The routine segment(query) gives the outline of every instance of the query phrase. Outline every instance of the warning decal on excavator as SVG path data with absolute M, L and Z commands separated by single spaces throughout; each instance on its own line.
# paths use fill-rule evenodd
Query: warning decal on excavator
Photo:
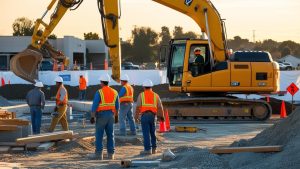
M 193 0 L 185 0 L 185 5 L 190 6 Z

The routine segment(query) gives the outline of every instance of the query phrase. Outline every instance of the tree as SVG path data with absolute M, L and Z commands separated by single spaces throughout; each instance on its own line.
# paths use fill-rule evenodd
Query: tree
M 84 33 L 84 39 L 87 40 L 99 40 L 100 39 L 98 34 L 96 33 L 88 32 L 90 33 Z
M 164 26 L 162 27 L 161 28 L 161 32 L 159 34 L 160 39 L 161 37 L 160 45 L 168 45 L 170 40 L 171 40 L 171 35 L 168 27 Z
M 284 57 L 291 54 L 291 49 L 287 46 L 283 48 L 282 48 L 281 52 L 281 56 Z
M 129 61 L 133 60 L 132 58 L 133 48 L 132 43 L 131 45 L 130 40 L 126 41 L 121 41 L 121 51 L 122 61 Z
M 176 39 L 181 39 L 186 37 L 184 37 L 183 28 L 179 26 L 175 26 L 174 29 L 173 34 L 173 38 Z
M 196 39 L 198 37 L 196 33 L 191 31 L 184 33 L 183 37 L 184 35 L 184 38 Z
M 154 61 L 154 57 L 155 53 L 153 49 L 153 47 L 157 44 L 158 34 L 150 28 L 148 27 L 139 27 L 141 28 L 135 27 L 133 31 L 132 30 L 133 52 L 133 60 L 139 63 L 142 63 Z
M 17 18 L 14 22 L 12 26 L 13 28 L 13 36 L 32 36 L 34 30 L 33 23 L 30 19 L 23 17 L 19 18 Z

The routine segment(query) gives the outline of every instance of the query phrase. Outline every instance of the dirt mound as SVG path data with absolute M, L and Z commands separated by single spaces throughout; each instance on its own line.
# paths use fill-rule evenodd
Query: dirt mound
M 12 104 L 5 98 L 0 95 L 0 107 L 11 106 Z
M 287 118 L 275 124 L 271 127 L 263 131 L 254 138 L 249 140 L 241 140 L 238 142 L 234 142 L 231 146 L 252 146 L 279 145 L 283 145 L 284 147 L 282 152 L 272 154 L 244 153 L 229 155 L 227 157 L 232 168 L 278 168 L 287 168 L 291 169 L 295 168 L 300 168 L 300 114 L 300 108 L 298 108 Z M 234 162 L 238 160 L 238 164 Z
M 272 114 L 280 114 L 281 108 L 282 100 L 280 100 L 275 98 L 271 98 L 270 96 L 270 100 L 269 104 L 271 105 L 272 109 Z M 287 115 L 288 115 L 292 113 L 292 107 L 291 103 L 290 103 L 286 101 L 285 100 L 285 104 Z M 266 98 L 262 98 L 261 100 L 266 100 Z M 294 107 L 296 107 L 295 105 Z

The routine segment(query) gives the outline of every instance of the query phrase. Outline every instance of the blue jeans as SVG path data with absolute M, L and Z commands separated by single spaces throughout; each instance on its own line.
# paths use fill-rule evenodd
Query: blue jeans
M 131 133 L 134 134 L 136 134 L 135 121 L 134 123 L 133 114 L 133 103 L 121 103 L 120 105 L 119 118 L 120 134 L 125 135 L 126 135 L 126 117 L 128 120 L 129 124 Z
M 144 150 L 147 151 L 151 150 L 151 148 L 154 149 L 157 147 L 156 144 L 155 126 L 155 115 L 149 111 L 145 112 L 144 112 L 141 117 L 141 123 L 143 136 Z M 151 144 L 150 141 L 150 136 L 151 138 Z
M 79 90 L 79 100 L 85 100 L 86 98 L 86 90 Z
M 95 134 L 96 142 L 95 140 L 96 148 L 96 153 L 99 153 L 103 151 L 103 139 L 104 131 L 105 131 L 107 138 L 107 152 L 111 154 L 114 154 L 115 149 L 114 132 L 114 113 L 111 111 L 102 111 L 96 113 L 96 122 L 95 126 L 96 130 Z
M 41 106 L 30 106 L 31 118 L 32 128 L 33 134 L 40 134 L 41 122 L 42 115 L 42 111 Z

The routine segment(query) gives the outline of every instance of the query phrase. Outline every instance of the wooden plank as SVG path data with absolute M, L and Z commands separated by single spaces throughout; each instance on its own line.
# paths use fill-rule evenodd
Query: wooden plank
M 58 133 L 54 132 L 50 134 L 50 133 L 47 135 L 35 135 L 30 137 L 20 138 L 15 141 L 17 142 L 15 143 L 20 144 L 34 143 L 43 142 L 59 140 L 68 139 L 72 139 L 73 135 L 73 131 L 66 131 L 64 132 L 60 132 Z
M 0 131 L 14 131 L 18 129 L 18 126 L 16 125 L 0 125 Z
M 269 152 L 278 152 L 282 151 L 282 146 L 280 145 L 277 145 L 273 146 L 261 146 L 243 147 L 216 147 L 210 150 L 211 153 L 218 154 L 229 154 L 233 153 L 248 152 L 264 153 Z
M 46 142 L 48 143 L 44 143 L 37 147 L 37 150 L 47 150 L 51 147 L 55 145 L 55 143 L 53 142 Z
M 19 125 L 24 126 L 29 125 L 30 122 L 28 120 L 14 119 L 0 119 L 0 125 Z

